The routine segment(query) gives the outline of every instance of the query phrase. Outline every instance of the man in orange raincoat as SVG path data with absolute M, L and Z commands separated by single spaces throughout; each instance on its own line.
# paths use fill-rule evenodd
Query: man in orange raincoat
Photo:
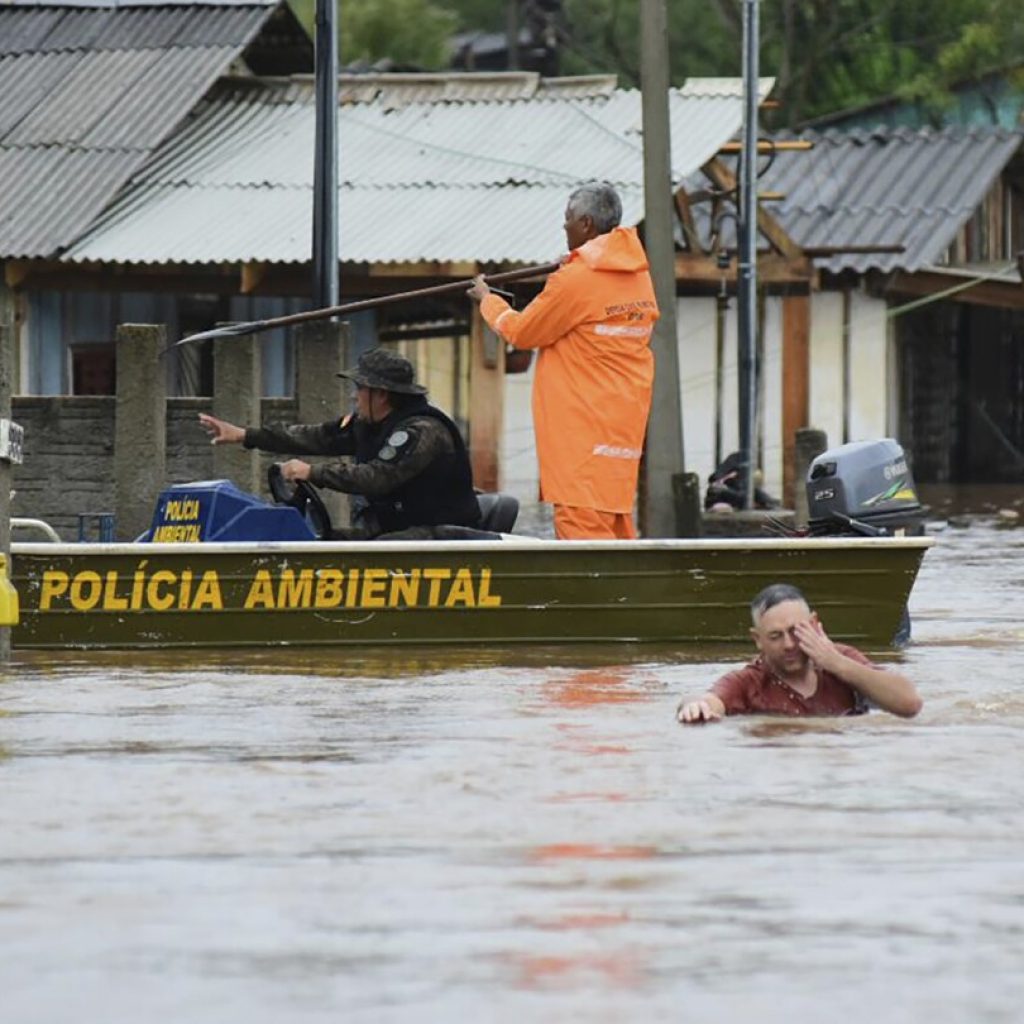
M 652 393 L 654 366 L 649 341 L 658 312 L 645 254 L 635 229 L 620 227 L 622 203 L 611 185 L 600 183 L 581 186 L 569 197 L 564 224 L 569 254 L 534 301 L 519 313 L 490 291 L 481 275 L 476 278 L 468 294 L 479 302 L 484 320 L 509 344 L 519 349 L 540 349 L 533 390 L 533 410 L 542 500 L 554 503 L 556 537 L 560 539 L 635 539 L 633 512 L 639 467 Z

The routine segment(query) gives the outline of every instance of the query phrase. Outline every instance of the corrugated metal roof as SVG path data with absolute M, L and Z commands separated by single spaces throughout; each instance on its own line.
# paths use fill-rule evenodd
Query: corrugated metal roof
M 642 116 L 640 92 L 621 90 L 603 96 L 419 103 L 392 107 L 377 94 L 372 102 L 343 105 L 339 115 L 340 259 L 352 262 L 400 262 L 426 260 L 537 261 L 556 255 L 563 246 L 561 225 L 566 196 L 576 184 L 595 179 L 612 180 L 623 194 L 625 223 L 637 223 L 643 215 Z M 118 262 L 305 262 L 310 256 L 314 126 L 313 91 L 266 82 L 220 87 L 198 115 L 134 179 L 124 198 L 65 258 Z M 740 127 L 743 89 L 733 80 L 715 80 L 671 93 L 674 178 L 678 181 L 706 161 Z
M 904 245 L 903 254 L 848 254 L 815 261 L 817 265 L 830 271 L 918 270 L 941 259 L 960 228 L 971 216 L 1024 139 L 1022 132 L 980 127 L 917 131 L 906 129 L 845 133 L 831 131 L 821 134 L 807 132 L 799 136 L 815 143 L 809 152 L 779 152 L 759 183 L 760 189 L 784 192 L 785 198 L 769 208 L 795 240 L 805 246 Z
M 133 0 L 130 4 L 68 0 L 59 4 L 6 0 L 0 4 L 0 169 L 0 257 L 51 257 L 75 240 L 111 201 L 128 178 L 194 107 L 201 97 L 274 16 L 278 4 L 252 0 L 242 5 L 233 0 L 184 4 Z
M 617 78 L 613 75 L 593 75 L 558 78 L 544 78 L 539 73 L 530 71 L 504 72 L 343 74 L 339 76 L 339 102 L 343 105 L 358 103 L 376 103 L 386 108 L 395 108 L 418 103 L 453 102 L 475 102 L 499 100 L 609 96 L 616 90 Z

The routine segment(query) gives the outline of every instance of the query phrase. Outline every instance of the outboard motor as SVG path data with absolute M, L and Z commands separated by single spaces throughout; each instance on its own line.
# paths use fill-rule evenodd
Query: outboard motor
M 816 536 L 854 533 L 867 536 L 917 535 L 923 532 L 923 523 L 927 510 L 919 501 L 903 448 L 894 439 L 885 439 L 850 443 L 826 451 L 813 460 L 808 471 L 807 488 L 809 532 Z

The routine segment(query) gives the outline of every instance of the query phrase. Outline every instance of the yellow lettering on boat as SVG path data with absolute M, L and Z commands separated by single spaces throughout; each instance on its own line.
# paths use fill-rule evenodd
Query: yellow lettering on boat
M 462 568 L 457 571 L 453 582 L 444 603 L 444 607 L 453 607 L 458 604 L 473 608 L 475 604 L 475 598 L 472 577 L 469 568 Z
M 286 569 L 281 572 L 278 589 L 277 600 L 277 608 L 309 608 L 312 599 L 314 574 L 312 569 L 302 569 L 297 578 L 294 570 Z
M 500 595 L 490 593 L 491 571 L 489 568 L 483 568 L 480 574 L 480 583 L 478 595 L 478 607 L 496 607 L 501 605 L 502 600 Z
M 167 543 L 197 543 L 201 540 L 199 523 L 184 525 L 180 524 L 159 526 L 154 532 L 153 541 Z
M 128 599 L 117 593 L 118 573 L 114 570 L 106 572 L 102 604 L 103 610 L 118 611 L 128 609 Z
M 191 570 L 184 570 L 181 575 L 181 579 L 179 589 L 177 606 L 179 610 L 186 610 L 189 606 L 189 599 L 191 595 L 191 589 L 193 574 Z
M 351 570 L 345 596 L 345 607 L 355 607 L 358 593 L 358 587 L 360 575 L 360 570 L 357 568 Z
M 39 606 L 41 611 L 50 609 L 54 600 L 66 593 L 70 580 L 69 574 L 59 570 L 45 570 L 41 584 Z
M 388 607 L 398 607 L 400 599 L 406 607 L 414 606 L 418 603 L 421 569 L 412 569 L 408 575 L 400 570 L 391 573 L 391 587 L 388 599 Z
M 256 572 L 243 606 L 247 610 L 259 607 L 270 609 L 275 608 L 273 582 L 269 570 L 261 569 Z
M 213 610 L 223 610 L 223 603 L 218 574 L 215 570 L 205 570 L 197 586 L 195 597 L 190 610 L 197 611 L 207 607 Z
M 171 500 L 166 503 L 163 519 L 175 522 L 193 522 L 199 519 L 200 513 L 200 502 L 196 499 L 187 499 L 183 500 Z
M 145 577 L 144 569 L 148 560 L 143 560 L 138 565 L 134 573 L 133 578 L 131 598 L 130 604 L 131 610 L 139 610 L 143 605 Z
M 388 573 L 386 569 L 380 568 L 369 568 L 364 571 L 360 606 L 367 608 L 382 608 L 387 606 L 386 590 Z
M 91 571 L 83 571 L 75 575 L 71 581 L 70 590 L 70 602 L 73 608 L 80 611 L 88 611 L 95 607 L 100 601 L 103 586 L 101 578 L 97 572 Z
M 443 608 L 448 609 L 496 608 L 503 603 L 500 595 L 492 592 L 492 570 L 488 568 L 442 567 L 399 569 L 372 566 L 353 568 L 258 569 L 254 573 L 241 606 L 245 610 L 325 609 L 342 607 L 357 609 Z M 72 574 L 56 569 L 44 570 L 40 584 L 39 611 L 48 611 L 65 605 L 78 611 L 135 612 L 148 610 L 190 612 L 224 610 L 224 597 L 217 569 L 192 569 L 147 571 L 147 559 L 124 572 L 84 570 Z M 235 596 L 231 606 L 239 607 Z
M 428 607 L 437 607 L 439 603 L 440 587 L 442 581 L 451 578 L 451 569 L 431 568 L 429 569 L 424 569 L 422 574 L 424 579 L 428 580 L 430 584 L 427 601 Z
M 160 592 L 163 584 L 172 586 L 177 583 L 176 575 L 169 570 L 158 570 L 149 577 L 146 590 L 146 601 L 150 608 L 160 611 L 169 609 L 175 602 L 175 594 L 171 591 Z
M 331 608 L 336 607 L 342 602 L 344 574 L 341 570 L 328 568 L 317 571 L 317 581 L 314 602 L 316 608 Z

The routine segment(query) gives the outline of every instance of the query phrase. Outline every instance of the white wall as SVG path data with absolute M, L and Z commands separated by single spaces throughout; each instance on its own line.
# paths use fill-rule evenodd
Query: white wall
M 685 297 L 678 301 L 677 320 L 685 466 L 687 471 L 697 473 L 703 483 L 716 465 L 715 438 L 717 401 L 716 302 L 714 298 Z M 765 303 L 764 342 L 764 362 L 762 366 L 762 389 L 758 409 L 759 420 L 764 449 L 763 468 L 765 476 L 764 487 L 769 493 L 780 494 L 782 485 L 781 403 L 782 393 L 781 361 L 782 339 L 782 301 L 770 297 Z M 736 299 L 732 297 L 726 314 L 723 359 L 721 424 L 722 428 L 721 459 L 739 447 L 738 400 L 738 324 Z
M 683 427 L 684 461 L 687 471 L 698 473 L 703 483 L 715 465 L 714 449 L 716 414 L 716 299 L 700 297 L 680 299 L 677 303 L 678 356 Z M 732 353 L 732 359 L 726 359 L 726 378 L 724 388 L 725 407 L 723 424 L 726 429 L 724 455 L 735 445 L 735 414 L 728 412 L 736 407 L 735 315 L 729 317 L 727 332 L 733 339 L 726 342 L 726 353 Z
M 810 421 L 809 426 L 826 432 L 830 447 L 843 443 L 843 298 L 840 292 L 824 292 L 812 294 L 810 334 Z
M 884 301 L 855 291 L 851 297 L 850 322 L 851 347 L 850 372 L 850 441 L 868 440 L 888 436 L 889 383 L 891 379 L 889 358 L 887 305 Z

